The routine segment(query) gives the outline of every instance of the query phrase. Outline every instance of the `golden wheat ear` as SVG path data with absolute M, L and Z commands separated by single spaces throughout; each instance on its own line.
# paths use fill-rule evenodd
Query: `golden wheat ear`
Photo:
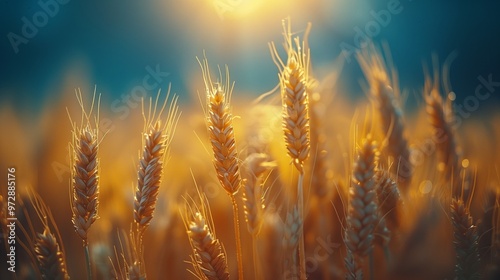
M 168 158 L 171 143 L 180 115 L 177 103 L 178 97 L 174 96 L 170 101 L 169 97 L 170 93 L 170 87 L 163 103 L 159 105 L 160 91 L 159 91 L 154 105 L 151 99 L 150 102 L 150 111 L 145 119 L 144 136 L 142 143 L 142 149 L 139 162 L 137 187 L 135 191 L 134 210 L 134 220 L 137 226 L 139 235 L 142 235 L 149 225 L 153 217 L 162 177 L 165 162 Z M 164 113 L 168 103 L 168 111 L 165 118 Z M 153 106 L 153 111 L 151 111 L 151 106 Z
M 216 83 L 212 82 L 208 61 L 205 57 L 203 63 L 198 60 L 200 64 L 205 85 L 206 95 L 206 109 L 205 113 L 208 132 L 214 158 L 213 162 L 219 182 L 230 198 L 232 203 L 238 267 L 238 278 L 243 280 L 243 265 L 241 247 L 241 241 L 238 216 L 239 214 L 237 202 L 235 196 L 239 190 L 242 181 L 240 173 L 239 161 L 233 125 L 233 118 L 230 107 L 231 98 L 233 86 L 230 84 L 228 67 L 225 68 L 225 83 L 221 73 L 220 81 Z
M 229 280 L 229 274 L 225 251 L 221 242 L 217 239 L 208 201 L 204 194 L 198 193 L 198 197 L 196 200 L 188 196 L 185 200 L 185 206 L 181 213 L 182 217 L 193 253 L 191 256 L 191 261 L 194 270 L 193 274 L 200 279 Z
M 377 206 L 375 189 L 376 185 L 375 174 L 379 156 L 377 143 L 373 140 L 369 134 L 363 140 L 358 150 L 358 156 L 354 163 L 351 187 L 349 193 L 349 203 L 347 221 L 347 227 L 345 233 L 345 243 L 347 248 L 352 254 L 357 266 L 362 267 L 364 258 L 368 255 L 372 255 L 374 234 L 378 221 Z M 346 259 L 346 266 L 351 272 L 356 274 L 357 272 L 353 270 L 352 261 Z
M 145 121 L 142 145 L 138 169 L 137 182 L 134 199 L 134 220 L 136 232 L 133 237 L 137 250 L 133 251 L 139 256 L 135 256 L 136 260 L 133 265 L 137 266 L 140 272 L 139 275 L 146 275 L 143 252 L 143 240 L 144 234 L 151 222 L 155 210 L 162 178 L 163 170 L 169 154 L 171 143 L 180 115 L 177 103 L 178 97 L 174 95 L 172 99 L 169 98 L 170 94 L 170 87 L 163 102 L 159 103 L 161 91 L 159 91 L 154 103 L 150 99 L 149 111 L 147 117 L 143 108 L 143 114 Z M 133 273 L 137 268 L 129 270 Z
M 39 195 L 32 190 L 29 190 L 28 195 L 34 210 L 43 227 L 43 231 L 35 233 L 34 229 L 31 228 L 32 233 L 32 237 L 28 236 L 28 242 L 38 265 L 38 269 L 41 275 L 42 279 L 57 279 L 63 280 L 70 279 L 67 270 L 65 256 L 66 256 L 64 248 L 62 245 L 62 239 L 56 223 L 50 210 Z M 33 227 L 33 222 L 28 214 L 29 226 Z
M 76 95 L 77 99 L 82 111 L 81 121 L 78 125 L 70 119 L 72 126 L 72 142 L 70 143 L 71 175 L 71 208 L 73 213 L 72 220 L 76 233 L 82 239 L 85 252 L 88 274 L 88 279 L 92 279 L 92 271 L 90 259 L 88 239 L 88 233 L 91 226 L 98 218 L 99 194 L 99 162 L 98 153 L 100 142 L 102 139 L 99 134 L 99 107 L 100 99 L 97 100 L 97 112 L 94 117 L 93 113 L 96 95 L 95 91 L 92 101 L 89 112 L 86 112 L 81 91 L 77 90 Z
M 358 53 L 357 59 L 369 84 L 369 95 L 372 102 L 378 113 L 382 131 L 386 138 L 384 147 L 395 160 L 394 169 L 393 173 L 397 174 L 397 182 L 404 192 L 408 189 L 413 172 L 413 168 L 410 159 L 410 151 L 407 138 L 405 134 L 401 96 L 399 91 L 396 70 L 391 68 L 391 74 L 388 69 L 381 53 L 373 44 L 369 44 L 362 52 Z
M 448 99 L 444 100 L 440 90 L 439 76 L 436 68 L 434 78 L 432 78 L 426 75 L 424 90 L 424 97 L 426 104 L 426 111 L 429 117 L 429 120 L 433 130 L 433 139 L 435 139 L 438 156 L 438 169 L 443 175 L 445 181 L 452 184 L 452 191 L 453 197 L 459 197 L 461 188 L 460 169 L 461 171 L 461 156 L 459 150 L 455 131 L 453 125 L 453 113 L 451 101 Z
M 71 170 L 72 174 L 71 187 L 73 193 L 71 202 L 73 214 L 72 221 L 76 232 L 83 241 L 85 247 L 88 243 L 87 236 L 90 226 L 98 219 L 98 214 L 99 174 L 99 167 L 98 148 L 100 143 L 97 118 L 94 125 L 92 121 L 92 112 L 94 108 L 95 94 L 91 105 L 90 112 L 86 113 L 81 92 L 77 91 L 77 100 L 80 105 L 82 112 L 82 119 L 80 124 L 72 123 L 72 141 L 70 144 L 72 168 Z
M 303 185 L 304 175 L 304 163 L 309 157 L 311 147 L 310 140 L 309 97 L 310 86 L 313 80 L 309 77 L 310 65 L 310 52 L 307 41 L 307 36 L 310 30 L 310 23 L 308 27 L 302 43 L 298 37 L 292 39 L 291 25 L 290 21 L 283 20 L 285 47 L 287 54 L 287 59 L 286 64 L 282 61 L 274 45 L 270 44 L 271 54 L 273 59 L 279 70 L 279 75 L 282 105 L 282 124 L 287 152 L 299 174 L 297 186 L 297 202 L 300 219 L 304 219 Z M 305 247 L 303 237 L 303 228 L 300 229 L 299 250 L 300 279 L 306 279 L 305 254 Z

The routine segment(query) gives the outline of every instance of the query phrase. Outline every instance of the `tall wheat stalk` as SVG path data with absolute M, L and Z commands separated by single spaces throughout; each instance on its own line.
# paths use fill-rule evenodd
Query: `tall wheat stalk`
M 167 115 L 162 123 L 163 113 L 169 101 L 170 88 L 158 112 L 160 92 L 159 91 L 152 111 L 153 102 L 150 99 L 150 109 L 147 117 L 144 115 L 145 122 L 143 144 L 142 152 L 140 158 L 138 170 L 138 178 L 137 187 L 135 191 L 134 210 L 134 220 L 136 228 L 135 236 L 138 256 L 136 258 L 139 263 L 134 265 L 139 267 L 141 278 L 146 278 L 146 270 L 143 261 L 144 257 L 143 240 L 144 234 L 152 219 L 158 197 L 164 166 L 169 153 L 170 146 L 180 114 L 177 104 L 178 97 L 174 96 L 169 104 Z
M 88 236 L 88 232 L 91 226 L 98 218 L 98 208 L 99 202 L 98 198 L 99 192 L 99 166 L 98 149 L 100 142 L 98 125 L 99 121 L 99 111 L 92 125 L 92 112 L 94 108 L 95 98 L 95 91 L 89 114 L 85 110 L 81 90 L 76 93 L 77 99 L 82 111 L 82 118 L 79 127 L 71 120 L 72 128 L 72 142 L 70 143 L 71 163 L 72 168 L 71 171 L 71 189 L 73 193 L 71 201 L 72 213 L 73 211 L 72 221 L 76 232 L 83 241 L 88 274 L 88 279 L 92 279 L 92 271 L 89 251 Z M 99 100 L 97 105 L 99 106 Z
M 203 63 L 199 61 L 202 71 L 206 92 L 206 109 L 205 113 L 208 131 L 214 158 L 213 162 L 219 182 L 230 198 L 232 203 L 233 209 L 234 227 L 236 243 L 238 270 L 238 279 L 243 279 L 244 274 L 241 247 L 241 241 L 238 215 L 239 215 L 237 202 L 235 197 L 238 192 L 242 181 L 240 174 L 238 153 L 236 147 L 236 143 L 234 135 L 233 118 L 230 107 L 233 85 L 230 85 L 228 68 L 225 69 L 225 83 L 222 82 L 223 77 L 218 83 L 212 83 L 208 61 L 205 57 Z
M 256 279 L 263 278 L 259 273 L 259 262 L 257 246 L 257 237 L 260 232 L 264 220 L 265 200 L 263 188 L 264 186 L 265 175 L 269 170 L 276 166 L 275 162 L 270 161 L 269 155 L 262 153 L 252 153 L 247 157 L 243 163 L 243 184 L 244 188 L 243 197 L 245 217 L 248 230 L 252 237 L 254 270 Z
M 287 53 L 287 61 L 285 65 L 281 59 L 273 43 L 270 45 L 272 57 L 280 72 L 279 76 L 281 92 L 282 106 L 282 113 L 284 137 L 288 155 L 289 155 L 295 167 L 299 173 L 297 187 L 297 204 L 300 218 L 303 222 L 304 212 L 304 197 L 303 192 L 304 170 L 304 163 L 309 156 L 310 150 L 310 131 L 309 108 L 308 86 L 310 85 L 309 75 L 310 61 L 310 51 L 307 46 L 307 35 L 310 29 L 309 25 L 303 42 L 297 37 L 292 40 L 292 35 L 290 23 L 284 20 L 283 24 L 285 44 L 285 49 Z M 300 273 L 300 279 L 306 279 L 305 254 L 303 231 L 300 227 L 299 253 Z

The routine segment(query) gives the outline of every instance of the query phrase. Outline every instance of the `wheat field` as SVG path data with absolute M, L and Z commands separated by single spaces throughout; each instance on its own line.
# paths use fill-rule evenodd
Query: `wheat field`
M 210 53 L 200 54 L 196 88 L 199 102 L 181 103 L 170 89 L 153 93 L 123 122 L 108 123 L 108 113 L 103 107 L 98 84 L 95 93 L 72 90 L 40 118 L 42 152 L 29 151 L 28 137 L 37 126 L 24 126 L 21 115 L 8 108 L 1 111 L 2 131 L 10 131 L 9 137 L 17 140 L 16 149 L 1 148 L 1 158 L 21 159 L 13 162 L 18 170 L 17 193 L 17 237 L 16 279 L 498 279 L 500 275 L 500 153 L 500 114 L 492 110 L 458 121 L 453 104 L 455 96 L 446 79 L 447 64 L 433 59 L 420 88 L 415 89 L 421 101 L 416 110 L 406 110 L 407 92 L 399 85 L 396 69 L 386 48 L 370 43 L 357 52 L 356 59 L 362 69 L 365 97 L 354 102 L 330 80 L 315 76 L 314 46 L 309 46 L 308 37 L 315 27 L 300 27 L 301 32 L 294 31 L 289 20 L 283 20 L 283 37 L 269 44 L 269 57 L 276 65 L 277 87 L 257 98 L 241 94 L 231 77 L 231 65 L 210 59 Z M 6 188 L 2 188 L 0 199 L 1 243 L 1 267 L 7 261 L 8 243 Z M 8 271 L 2 269 L 1 279 L 15 279 Z M 332 72 L 342 71 L 340 64 Z

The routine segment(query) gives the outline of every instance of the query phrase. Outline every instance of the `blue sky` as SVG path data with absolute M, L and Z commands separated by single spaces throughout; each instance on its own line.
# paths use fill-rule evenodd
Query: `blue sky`
M 441 63 L 454 50 L 458 55 L 452 65 L 450 79 L 459 99 L 473 93 L 478 84 L 478 77 L 492 75 L 493 80 L 500 80 L 500 21 L 498 15 L 500 4 L 496 1 L 434 1 L 400 0 L 355 1 L 339 0 L 287 1 L 288 9 L 279 7 L 279 3 L 266 8 L 266 4 L 252 5 L 252 0 L 118 1 L 42 0 L 38 1 L 0 1 L 0 102 L 10 102 L 21 108 L 26 108 L 36 112 L 44 102 L 51 102 L 61 94 L 71 94 L 63 85 L 89 91 L 96 85 L 106 100 L 112 100 L 130 92 L 135 87 L 142 85 L 146 76 L 156 67 L 164 75 L 157 87 L 165 88 L 172 82 L 172 88 L 186 102 L 193 93 L 192 80 L 200 72 L 195 56 L 202 56 L 205 49 L 211 64 L 228 64 L 238 90 L 256 95 L 273 88 L 277 80 L 276 68 L 271 59 L 267 44 L 271 40 L 281 44 L 281 19 L 291 15 L 294 31 L 303 31 L 308 21 L 313 24 L 310 41 L 313 65 L 325 76 L 345 45 L 357 46 L 355 39 L 360 29 L 366 36 L 371 28 L 375 43 L 387 42 L 390 47 L 394 62 L 398 69 L 402 87 L 417 90 L 423 86 L 422 62 L 430 63 L 432 53 L 438 54 Z M 362 77 L 358 64 L 354 61 L 344 65 L 340 81 L 354 95 L 360 95 L 359 81 Z M 385 22 L 377 21 L 376 16 L 390 10 L 391 4 L 398 13 L 391 13 L 391 18 Z M 81 74 L 82 80 L 68 86 L 68 73 Z M 226 4 L 224 12 L 215 4 Z M 24 26 L 31 24 L 37 31 Z

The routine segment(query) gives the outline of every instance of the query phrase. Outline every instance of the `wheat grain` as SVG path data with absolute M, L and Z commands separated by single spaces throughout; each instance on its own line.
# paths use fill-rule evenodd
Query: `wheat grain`
M 474 224 L 468 208 L 462 199 L 452 199 L 451 208 L 451 217 L 454 234 L 454 241 L 453 241 L 455 248 L 457 263 L 455 267 L 455 271 L 457 279 L 481 279 L 480 270 L 480 263 L 478 243 L 479 237 L 477 233 L 477 228 Z
M 397 81 L 397 76 L 394 69 L 392 75 L 392 82 L 381 54 L 373 45 L 369 45 L 363 52 L 358 53 L 358 60 L 370 86 L 370 95 L 380 117 L 379 117 L 383 132 L 385 133 L 388 141 L 386 147 L 389 153 L 396 161 L 395 165 L 399 185 L 406 190 L 410 182 L 412 173 L 412 166 L 410 162 L 410 152 L 408 142 L 404 130 L 403 112 L 401 108 L 401 98 L 399 92 Z
M 378 158 L 377 144 L 372 140 L 369 134 L 363 141 L 358 152 L 358 157 L 355 163 L 353 170 L 352 184 L 350 190 L 348 216 L 347 220 L 348 226 L 346 232 L 346 238 L 345 242 L 347 247 L 355 256 L 364 257 L 372 250 L 373 236 L 377 220 L 377 212 L 376 195 L 375 191 L 376 183 L 374 176 Z

